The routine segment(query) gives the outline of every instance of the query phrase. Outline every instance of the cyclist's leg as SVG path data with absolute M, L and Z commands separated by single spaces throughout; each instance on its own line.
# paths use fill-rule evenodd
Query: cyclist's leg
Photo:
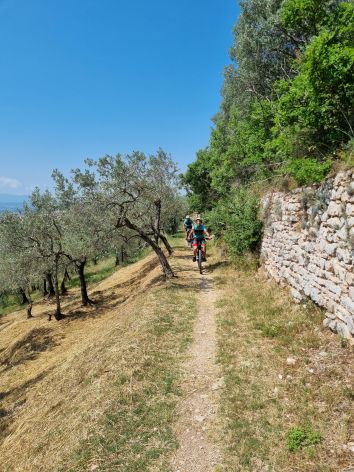
M 197 260 L 196 259 L 197 252 L 198 248 L 198 243 L 197 239 L 193 239 L 193 261 Z
M 202 245 L 202 249 L 204 256 L 205 261 L 206 259 L 206 242 L 204 239 Z

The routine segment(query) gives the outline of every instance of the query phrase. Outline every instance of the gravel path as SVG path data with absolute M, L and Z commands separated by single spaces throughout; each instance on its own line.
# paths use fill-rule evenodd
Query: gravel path
M 180 446 L 172 460 L 172 472 L 205 472 L 214 471 L 220 460 L 220 454 L 216 446 L 210 439 L 212 426 L 215 416 L 218 391 L 221 386 L 221 381 L 215 359 L 216 341 L 216 329 L 214 304 L 216 296 L 210 276 L 206 275 L 200 275 L 200 291 L 198 305 L 198 314 L 194 329 L 193 339 L 188 358 L 184 366 L 183 396 L 178 409 L 179 418 L 176 428 L 177 437 Z

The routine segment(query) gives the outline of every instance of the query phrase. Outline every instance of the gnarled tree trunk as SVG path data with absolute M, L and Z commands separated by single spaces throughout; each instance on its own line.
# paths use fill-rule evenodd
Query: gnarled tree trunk
M 52 278 L 52 274 L 49 272 L 48 271 L 45 275 L 47 284 L 47 290 L 48 298 L 51 298 L 55 296 L 55 291 Z
M 86 305 L 91 304 L 95 303 L 89 298 L 87 291 L 87 285 L 86 283 L 84 271 L 87 260 L 86 257 L 84 260 L 77 264 L 77 266 L 79 277 L 81 293 L 82 303 L 83 306 L 88 306 Z
M 173 252 L 173 249 L 169 243 L 169 242 L 166 236 L 162 233 L 161 234 L 160 232 L 159 237 L 163 243 L 167 250 L 170 256 Z
M 19 295 L 21 296 L 21 300 L 20 303 L 21 305 L 28 304 L 29 304 L 29 300 L 27 295 L 25 291 L 21 288 L 19 291 Z
M 59 292 L 58 273 L 58 262 L 57 260 L 55 265 L 54 280 L 54 287 L 56 303 L 56 309 L 54 315 L 55 319 L 58 321 L 64 318 L 64 317 L 61 312 L 60 294 Z
M 24 290 L 25 297 L 26 295 L 27 302 L 27 306 L 26 311 L 27 315 L 27 319 L 29 319 L 33 317 L 32 312 L 33 303 L 32 300 L 30 293 L 25 293 L 25 291 Z
M 162 269 L 166 278 L 173 278 L 174 274 L 170 265 L 164 253 L 161 249 L 156 242 L 147 235 L 144 230 L 143 230 L 137 226 L 127 218 L 124 218 L 124 223 L 126 227 L 133 230 L 151 247 L 157 255 L 159 259 Z
M 47 285 L 47 281 L 46 278 L 43 278 L 43 286 L 42 284 L 43 290 L 43 295 L 44 297 L 48 295 Z
M 61 284 L 60 289 L 61 295 L 66 295 L 68 291 L 66 286 L 65 283 L 70 280 L 70 277 L 66 268 L 64 274 Z

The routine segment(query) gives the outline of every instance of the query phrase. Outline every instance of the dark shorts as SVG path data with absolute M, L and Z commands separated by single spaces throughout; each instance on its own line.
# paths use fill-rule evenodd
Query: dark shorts
M 195 238 L 193 240 L 193 247 L 198 247 L 199 243 L 201 243 L 203 245 L 207 244 L 206 243 L 206 242 L 204 238 L 203 239 L 199 239 Z

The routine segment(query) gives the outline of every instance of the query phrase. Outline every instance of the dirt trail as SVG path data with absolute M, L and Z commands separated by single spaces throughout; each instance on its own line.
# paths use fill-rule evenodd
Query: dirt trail
M 200 276 L 200 291 L 198 303 L 198 313 L 193 335 L 193 341 L 188 354 L 188 358 L 184 366 L 183 397 L 178 408 L 179 419 L 176 426 L 176 430 L 179 447 L 172 461 L 172 472 L 212 472 L 220 461 L 220 453 L 210 437 L 213 422 L 215 418 L 216 408 L 216 399 L 221 382 L 218 368 L 216 364 L 216 330 L 214 302 L 216 298 L 216 294 L 211 276 L 205 274 Z

